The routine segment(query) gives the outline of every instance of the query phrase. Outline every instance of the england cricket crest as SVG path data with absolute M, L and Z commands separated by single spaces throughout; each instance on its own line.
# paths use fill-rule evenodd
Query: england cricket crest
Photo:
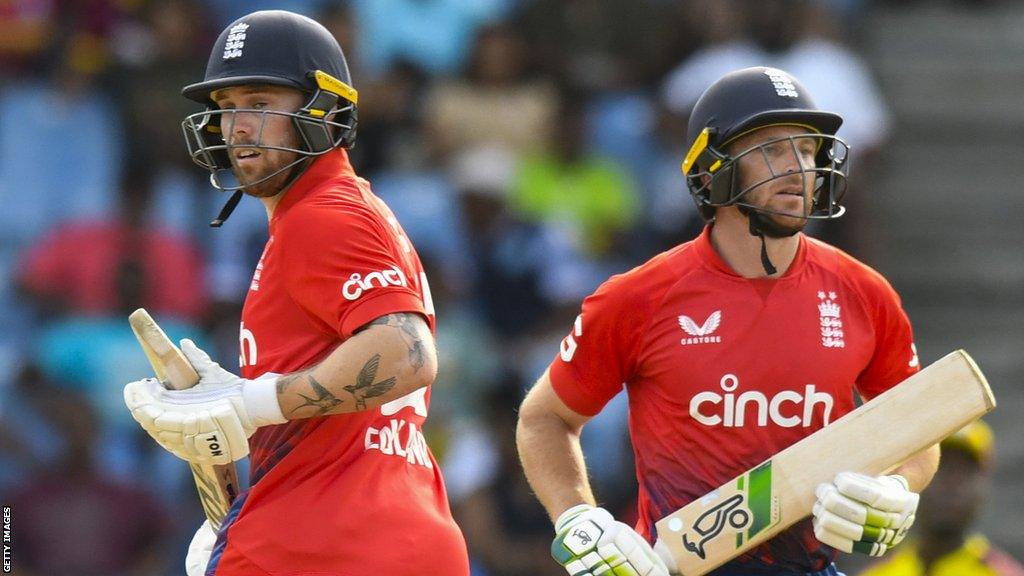
M 769 460 L 737 478 L 731 483 L 702 497 L 698 505 L 685 517 L 673 517 L 668 519 L 667 526 L 658 525 L 659 536 L 672 546 L 681 545 L 686 552 L 704 560 L 712 550 L 740 548 L 746 542 L 780 521 L 778 498 L 773 494 L 772 471 L 772 461 Z

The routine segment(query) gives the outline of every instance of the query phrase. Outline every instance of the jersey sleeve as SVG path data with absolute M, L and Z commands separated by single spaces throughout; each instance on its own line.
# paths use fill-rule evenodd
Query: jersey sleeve
M 422 299 L 417 288 L 419 282 L 409 257 L 404 257 L 397 241 L 383 219 L 364 207 L 355 205 L 343 208 L 312 205 L 295 214 L 280 233 L 285 255 L 285 285 L 289 294 L 301 308 L 317 320 L 326 331 L 331 331 L 344 339 L 350 337 L 358 328 L 379 317 L 395 312 L 412 312 L 427 316 Z
M 586 416 L 595 416 L 620 390 L 633 373 L 642 328 L 640 319 L 647 315 L 629 313 L 628 304 L 620 276 L 612 278 L 584 300 L 581 313 L 576 319 L 570 333 L 561 341 L 559 353 L 550 365 L 549 374 L 554 390 L 562 401 L 571 409 Z
M 913 333 L 909 318 L 903 309 L 898 295 L 888 282 L 877 273 L 871 272 L 872 276 L 862 286 L 861 294 L 872 315 L 872 321 L 875 334 L 875 348 L 868 366 L 862 372 L 858 378 L 857 389 L 866 399 L 870 399 L 889 389 L 920 370 L 920 366 L 913 338 Z

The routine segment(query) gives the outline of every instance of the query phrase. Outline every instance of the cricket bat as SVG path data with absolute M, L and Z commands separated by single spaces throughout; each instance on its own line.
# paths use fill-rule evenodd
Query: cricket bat
M 157 378 L 167 389 L 180 390 L 190 388 L 199 382 L 199 376 L 183 354 L 170 340 L 145 309 L 139 308 L 129 315 L 129 322 L 135 335 L 154 370 Z M 213 529 L 217 531 L 223 522 L 232 502 L 239 492 L 237 474 L 234 464 L 220 465 L 198 464 L 190 463 L 191 468 L 203 510 Z
M 767 540 L 812 513 L 817 484 L 832 481 L 839 471 L 853 471 L 871 475 L 879 475 L 889 472 L 911 457 L 995 408 L 996 403 L 985 377 L 970 356 L 958 349 L 837 420 L 656 523 L 658 536 L 668 547 L 681 573 L 687 576 L 700 576 Z

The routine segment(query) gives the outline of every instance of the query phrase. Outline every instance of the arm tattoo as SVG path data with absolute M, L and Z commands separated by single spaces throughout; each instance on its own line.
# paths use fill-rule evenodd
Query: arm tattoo
M 295 409 L 297 410 L 309 406 L 315 409 L 315 416 L 323 415 L 329 412 L 334 408 L 345 402 L 335 396 L 314 378 L 313 374 L 309 374 L 308 378 L 314 395 L 308 396 L 304 394 L 298 394 L 307 401 Z
M 407 313 L 398 313 L 384 316 L 374 320 L 368 325 L 381 325 L 399 329 L 402 338 L 408 349 L 409 361 L 413 368 L 414 373 L 425 365 L 425 350 L 424 343 L 419 333 L 418 325 L 413 314 Z
M 396 377 L 391 377 L 378 382 L 374 382 L 380 364 L 381 354 L 374 354 L 361 369 L 355 385 L 347 385 L 343 388 L 355 398 L 357 409 L 363 411 L 366 407 L 366 399 L 376 397 L 384 394 L 393 388 L 396 383 Z
M 338 398 L 316 380 L 311 371 L 303 371 L 279 378 L 277 382 L 277 391 L 279 395 L 302 377 L 307 377 L 311 391 L 307 393 L 299 392 L 295 393 L 305 401 L 290 411 L 290 415 L 296 415 L 301 409 L 312 408 L 304 417 L 312 417 L 321 416 L 329 413 L 335 408 L 343 404 L 344 400 Z

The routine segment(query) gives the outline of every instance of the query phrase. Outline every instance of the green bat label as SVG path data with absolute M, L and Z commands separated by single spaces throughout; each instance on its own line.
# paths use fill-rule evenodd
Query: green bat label
M 742 545 L 744 537 L 749 540 L 777 522 L 772 513 L 773 507 L 771 459 L 770 459 L 737 479 L 736 487 L 738 492 L 724 500 L 697 517 L 688 531 L 683 536 L 684 548 L 702 559 L 706 558 L 705 547 L 716 538 L 728 527 L 736 534 L 736 547 Z M 690 532 L 697 535 L 691 541 Z

